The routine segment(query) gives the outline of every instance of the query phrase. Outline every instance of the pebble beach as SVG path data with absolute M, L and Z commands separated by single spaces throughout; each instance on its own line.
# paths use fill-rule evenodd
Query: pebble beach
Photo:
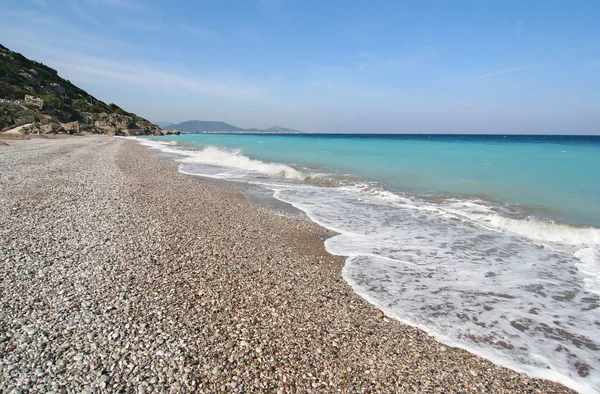
M 355 294 L 341 276 L 344 258 L 328 255 L 322 242 L 333 234 L 306 220 L 281 216 L 247 199 L 235 187 L 212 183 L 197 177 L 178 173 L 177 164 L 134 142 L 109 136 L 89 136 L 58 139 L 8 140 L 0 146 L 0 392 L 5 393 L 204 393 L 224 392 L 243 393 L 573 393 L 556 382 L 533 379 L 459 349 L 441 344 L 423 331 L 384 316 L 382 312 Z

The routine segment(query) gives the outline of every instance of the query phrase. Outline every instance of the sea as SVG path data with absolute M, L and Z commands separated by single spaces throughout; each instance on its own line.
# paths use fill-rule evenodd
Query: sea
M 501 365 L 531 376 L 554 380 L 583 393 L 600 393 L 600 136 L 305 134 L 189 134 L 178 136 L 138 138 L 139 142 L 169 155 L 178 162 L 180 172 L 196 176 L 245 183 L 269 192 L 273 197 L 303 211 L 310 220 L 339 234 L 324 242 L 328 253 L 347 257 L 342 275 L 355 292 L 391 317 L 424 330 L 447 345 L 463 348 Z

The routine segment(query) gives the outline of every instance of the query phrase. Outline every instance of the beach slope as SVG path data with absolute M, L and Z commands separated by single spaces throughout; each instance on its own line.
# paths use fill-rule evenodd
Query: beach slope
M 461 350 L 442 345 L 421 331 L 384 317 L 381 312 L 356 295 L 340 275 L 344 259 L 326 254 L 322 240 L 331 234 L 308 222 L 278 216 L 246 200 L 238 191 L 178 173 L 176 164 L 133 142 L 117 138 L 100 136 L 50 140 L 8 141 L 0 149 L 0 392 L 95 392 L 103 389 L 109 392 L 453 392 L 509 393 L 572 392 L 555 383 L 529 378 Z

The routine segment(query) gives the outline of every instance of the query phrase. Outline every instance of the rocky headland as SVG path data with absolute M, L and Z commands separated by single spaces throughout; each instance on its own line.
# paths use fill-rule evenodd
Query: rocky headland
M 178 134 L 178 131 L 165 131 L 145 119 L 124 110 L 115 104 L 106 104 L 59 76 L 57 71 L 38 62 L 28 59 L 20 54 L 0 45 L 0 131 L 16 134 L 54 134 L 58 133 L 71 134 L 89 133 L 115 135 L 151 135 Z

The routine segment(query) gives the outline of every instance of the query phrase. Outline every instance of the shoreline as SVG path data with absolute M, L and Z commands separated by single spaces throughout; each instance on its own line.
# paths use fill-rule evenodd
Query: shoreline
M 88 137 L 48 140 L 15 141 L 0 147 L 1 180 L 0 236 L 1 288 L 0 331 L 11 335 L 0 338 L 0 391 L 23 390 L 23 384 L 33 391 L 97 390 L 151 392 L 247 392 L 538 392 L 574 392 L 559 384 L 527 377 L 459 349 L 444 346 L 423 331 L 388 318 L 353 291 L 341 276 L 345 258 L 328 255 L 322 241 L 332 233 L 312 223 L 277 215 L 243 197 L 239 191 L 177 172 L 177 164 L 134 142 L 110 137 Z

